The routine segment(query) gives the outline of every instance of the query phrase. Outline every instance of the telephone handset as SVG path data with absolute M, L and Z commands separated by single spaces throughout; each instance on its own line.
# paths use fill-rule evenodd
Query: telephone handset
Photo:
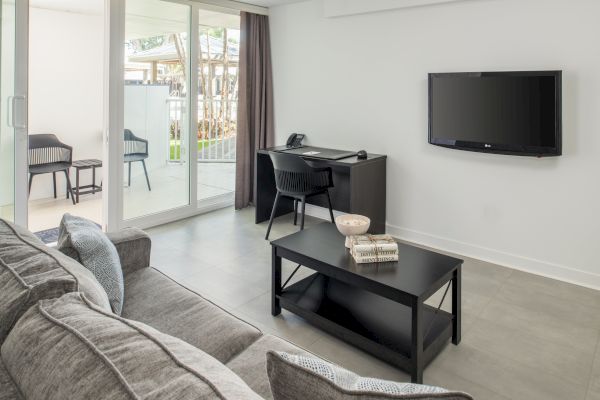
M 304 134 L 292 133 L 287 140 L 286 146 L 289 148 L 297 148 L 302 146 L 302 142 L 305 136 Z

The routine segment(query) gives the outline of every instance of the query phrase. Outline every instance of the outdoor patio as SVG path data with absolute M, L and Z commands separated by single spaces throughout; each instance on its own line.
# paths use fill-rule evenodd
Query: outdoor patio
M 163 167 L 149 170 L 149 176 L 152 190 L 148 191 L 145 179 L 143 174 L 132 174 L 131 187 L 124 187 L 124 215 L 133 217 L 170 209 L 183 205 L 188 197 L 186 181 L 186 164 L 170 163 Z M 33 233 L 57 227 L 63 214 L 69 213 L 81 216 L 102 224 L 102 193 L 82 195 L 78 204 L 73 205 L 70 199 L 65 199 L 64 194 L 58 199 L 47 199 L 33 200 L 29 202 L 29 228 Z M 235 163 L 216 163 L 198 162 L 198 201 L 200 202 L 223 195 L 233 203 L 233 195 L 235 188 Z M 81 180 L 86 183 L 85 178 Z

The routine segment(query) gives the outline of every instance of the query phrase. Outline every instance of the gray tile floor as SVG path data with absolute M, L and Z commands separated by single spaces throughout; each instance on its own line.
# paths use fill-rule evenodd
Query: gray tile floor
M 463 271 L 463 336 L 460 346 L 449 345 L 425 370 L 425 383 L 468 392 L 478 399 L 579 399 L 600 400 L 600 355 L 598 348 L 600 333 L 600 292 L 480 261 L 459 256 L 465 260 Z M 278 335 L 362 375 L 405 381 L 410 380 L 407 374 L 313 327 L 300 318 L 284 310 L 276 319 L 270 313 L 270 247 L 264 239 L 266 224 L 255 225 L 253 208 L 240 211 L 226 209 L 151 229 L 149 233 L 153 237 L 152 264 L 183 284 L 195 290 L 266 332 Z M 293 233 L 297 228 L 292 225 L 290 215 L 275 220 L 271 239 Z M 310 271 L 301 268 L 297 279 L 310 275 Z M 284 263 L 284 273 L 291 273 L 293 265 Z M 429 302 L 434 305 L 442 296 L 438 292 Z M 322 222 L 308 217 L 307 226 Z M 447 309 L 450 304 L 448 299 L 443 307 Z

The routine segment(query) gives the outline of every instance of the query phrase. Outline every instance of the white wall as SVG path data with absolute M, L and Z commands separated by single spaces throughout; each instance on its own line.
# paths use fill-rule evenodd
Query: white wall
M 29 120 L 29 134 L 44 133 L 53 133 L 74 149 L 73 159 L 102 158 L 103 56 L 103 16 L 30 8 Z M 52 197 L 52 175 L 34 177 L 33 187 L 30 199 Z M 64 175 L 60 174 L 57 185 L 60 196 L 65 196 Z M 90 183 L 86 170 L 82 175 L 83 183 Z M 73 185 L 75 175 L 73 171 L 72 176 Z
M 323 0 L 307 1 L 270 9 L 277 141 L 282 144 L 289 132 L 305 132 L 310 143 L 321 146 L 369 151 L 388 154 L 387 207 L 388 231 L 405 239 L 600 289 L 600 266 L 597 255 L 600 233 L 600 47 L 599 0 L 487 0 L 469 1 L 335 18 L 325 18 Z M 427 72 L 518 70 L 538 70 L 563 69 L 563 157 L 542 159 L 463 152 L 427 144 Z

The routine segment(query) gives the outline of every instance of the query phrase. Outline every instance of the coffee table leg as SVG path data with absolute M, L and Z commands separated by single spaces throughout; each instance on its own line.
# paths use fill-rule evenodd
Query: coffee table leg
M 453 275 L 452 284 L 452 313 L 454 317 L 453 324 L 452 343 L 456 345 L 460 344 L 461 338 L 461 270 L 462 266 L 460 264 L 455 271 Z
M 282 290 L 281 286 L 282 272 L 281 268 L 282 264 L 282 259 L 276 253 L 276 247 L 272 245 L 272 288 L 271 311 L 272 315 L 275 316 L 279 315 L 281 312 L 280 300 L 279 300 L 278 296 L 281 295 Z
M 412 305 L 412 328 L 411 351 L 411 360 L 412 364 L 411 379 L 411 383 L 423 383 L 423 334 L 424 336 L 422 319 L 423 313 L 423 303 L 417 299 L 415 299 Z

